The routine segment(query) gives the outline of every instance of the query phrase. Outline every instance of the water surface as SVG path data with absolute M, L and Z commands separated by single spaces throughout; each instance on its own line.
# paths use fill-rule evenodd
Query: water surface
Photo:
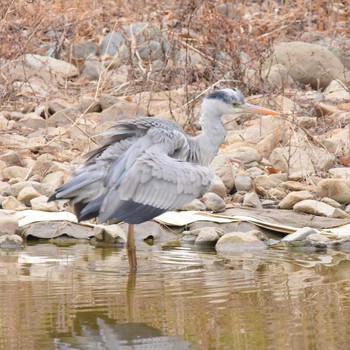
M 163 249 L 159 246 L 143 245 L 139 251 L 139 269 L 137 274 L 129 274 L 124 249 L 120 248 L 97 248 L 87 243 L 63 244 L 37 243 L 28 245 L 22 250 L 0 252 L 0 349 L 227 349 L 349 349 L 350 339 L 350 263 L 348 254 L 334 251 L 319 252 L 292 251 L 271 249 L 255 254 L 239 254 L 227 257 L 218 256 L 215 252 L 178 247 Z

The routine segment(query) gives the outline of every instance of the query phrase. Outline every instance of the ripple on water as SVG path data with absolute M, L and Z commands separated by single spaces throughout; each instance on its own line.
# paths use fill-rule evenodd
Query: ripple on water
M 59 349 L 88 348 L 87 343 L 107 349 L 106 331 L 112 340 L 122 332 L 130 330 L 137 324 L 136 329 L 157 330 L 152 344 L 162 337 L 168 337 L 177 344 L 188 346 L 189 342 L 202 349 L 243 349 L 342 348 L 350 338 L 347 326 L 350 321 L 350 284 L 349 280 L 350 264 L 348 256 L 339 252 L 315 253 L 297 251 L 269 249 L 257 254 L 239 254 L 228 256 L 218 256 L 212 251 L 203 251 L 180 247 L 164 250 L 157 246 L 141 248 L 138 253 L 140 267 L 137 274 L 129 274 L 124 249 L 116 248 L 95 248 L 87 243 L 61 247 L 50 244 L 36 244 L 18 252 L 0 253 L 0 272 L 2 281 L 0 285 L 0 348 L 33 349 Z M 136 339 L 121 340 L 120 345 L 129 346 Z M 26 338 L 26 347 L 20 340 Z M 120 324 L 126 325 L 121 332 Z

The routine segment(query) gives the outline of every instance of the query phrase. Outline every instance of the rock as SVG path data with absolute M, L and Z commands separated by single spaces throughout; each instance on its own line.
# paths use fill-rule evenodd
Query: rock
M 349 218 L 349 215 L 341 210 L 333 207 L 325 203 L 319 202 L 321 201 L 311 200 L 304 200 L 297 203 L 293 206 L 293 210 L 310 214 L 329 217 L 338 218 Z
M 9 190 L 9 195 L 16 197 L 17 197 L 21 190 L 26 187 L 31 186 L 41 194 L 48 195 L 50 195 L 52 191 L 52 187 L 46 184 L 43 184 L 36 181 L 21 181 L 11 185 L 11 186 Z
M 197 237 L 195 241 L 195 245 L 205 246 L 208 245 L 215 245 L 219 238 L 225 234 L 225 233 L 222 229 L 218 228 L 211 227 L 208 227 L 200 229 Z
M 26 115 L 17 122 L 17 125 L 19 125 L 22 127 L 24 127 L 36 130 L 42 128 L 43 130 L 46 126 L 46 120 L 39 116 L 34 113 L 28 113 L 30 114 Z
M 302 42 L 287 42 L 276 45 L 270 59 L 265 66 L 265 69 L 276 64 L 281 64 L 286 67 L 291 77 L 296 81 L 306 85 L 310 85 L 315 89 L 325 89 L 333 79 L 343 79 L 345 68 L 339 59 L 329 50 L 325 46 Z M 326 64 L 326 70 L 324 65 L 324 64 Z
M 124 39 L 122 34 L 118 32 L 112 31 L 105 36 L 102 42 L 100 51 L 100 55 L 106 55 L 112 57 L 116 54 L 121 47 L 124 42 Z
M 342 205 L 336 201 L 330 198 L 326 197 L 325 197 L 321 199 L 321 202 L 325 203 L 334 207 L 335 208 L 341 209 L 342 207 Z
M 181 210 L 188 211 L 205 211 L 206 209 L 206 205 L 198 199 L 196 199 L 194 200 L 188 204 L 181 208 Z
M 207 209 L 215 212 L 219 212 L 225 210 L 226 206 L 226 204 L 224 200 L 216 194 L 211 192 L 205 193 L 201 200 L 206 205 Z
M 59 210 L 56 203 L 54 202 L 48 202 L 48 197 L 43 195 L 42 196 L 38 196 L 32 199 L 31 199 L 29 204 L 33 210 L 36 210 L 50 212 L 55 212 L 59 211 Z
M 248 192 L 252 190 L 253 186 L 253 182 L 250 176 L 244 175 L 236 175 L 235 180 L 235 185 L 236 191 L 241 191 Z
M 245 173 L 251 178 L 256 178 L 256 177 L 261 175 L 265 175 L 265 172 L 261 169 L 257 167 L 252 167 L 247 169 L 246 168 Z
M 0 236 L 5 235 L 11 235 L 15 234 L 18 229 L 18 219 L 11 217 L 7 215 L 1 215 L 0 218 Z
M 317 185 L 317 192 L 320 197 L 328 197 L 338 202 L 338 203 L 345 204 L 350 203 L 350 180 L 344 179 L 322 179 Z
M 313 233 L 315 234 L 311 234 L 306 237 L 306 240 L 310 246 L 317 248 L 327 248 L 327 246 L 331 241 L 330 239 L 318 233 Z
M 121 225 L 97 225 L 94 229 L 94 235 L 98 242 L 101 242 L 111 244 L 121 244 L 125 242 L 126 242 L 126 236 L 124 230 L 119 226 Z
M 222 198 L 224 199 L 226 196 L 226 189 L 225 185 L 221 179 L 218 175 L 215 175 L 213 184 L 212 185 L 208 191 L 216 194 Z
M 282 242 L 288 244 L 297 241 L 304 241 L 309 235 L 318 233 L 317 230 L 314 229 L 309 227 L 304 227 L 295 231 L 294 233 L 290 234 L 289 234 L 281 239 Z
M 15 165 L 6 168 L 2 170 L 2 178 L 5 180 L 9 180 L 13 178 L 24 179 L 27 175 L 29 171 L 29 169 L 19 166 L 15 166 Z
M 24 163 L 23 165 L 20 155 L 16 152 L 12 150 L 10 150 L 0 155 L 0 160 L 5 162 L 7 165 L 8 166 L 18 166 L 23 167 Z
M 35 54 L 25 54 L 23 60 L 26 65 L 33 69 L 41 72 L 46 71 L 52 74 L 53 73 L 57 74 L 65 78 L 70 78 L 78 76 L 79 72 L 77 68 L 73 64 L 47 56 L 42 56 Z
M 73 107 L 65 100 L 60 98 L 56 98 L 51 100 L 48 102 L 48 111 L 50 115 L 52 115 L 59 111 Z
M 267 192 L 268 197 L 274 199 L 281 200 L 286 197 L 286 192 L 279 188 L 270 188 Z
M 83 60 L 87 58 L 89 56 L 94 56 L 96 55 L 98 50 L 98 46 L 95 42 L 88 40 L 80 42 L 76 43 L 73 43 L 71 53 L 74 60 Z
M 26 206 L 24 205 L 14 197 L 12 196 L 8 196 L 10 197 L 5 198 L 2 203 L 2 208 L 6 210 L 22 210 L 26 209 Z
M 279 208 L 284 209 L 291 209 L 298 202 L 309 199 L 313 199 L 314 196 L 308 191 L 295 191 L 288 193 L 288 194 L 278 205 Z
M 158 242 L 166 242 L 171 240 L 178 239 L 178 235 L 174 226 L 171 230 L 153 221 L 148 221 L 134 226 L 135 236 L 135 241 L 142 241 L 151 239 Z M 128 229 L 128 224 L 124 223 L 119 225 L 125 233 Z
M 350 152 L 350 131 L 349 127 L 345 127 L 345 128 L 331 130 L 329 133 L 321 137 L 320 138 L 322 142 L 328 151 L 335 155 L 339 156 L 343 156 L 345 154 L 349 154 Z
M 139 54 L 141 59 L 145 61 L 150 61 L 159 60 L 163 58 L 163 52 L 161 43 L 158 42 L 153 40 L 150 40 L 146 42 L 139 45 L 138 48 Z
M 15 234 L 5 234 L 7 235 L 2 235 L 0 238 L 0 248 L 5 249 L 17 249 L 22 247 L 23 245 L 23 239 L 19 236 Z
M 85 61 L 81 71 L 82 76 L 89 81 L 95 81 L 100 79 L 101 74 L 104 70 L 102 63 L 96 59 L 90 59 Z
M 139 104 L 134 103 L 123 100 L 119 100 L 119 101 L 110 107 L 105 109 L 101 112 L 101 116 L 100 123 L 110 122 L 111 121 L 115 123 L 116 121 L 126 119 L 130 119 L 134 118 L 139 115 L 145 115 L 146 111 L 142 109 Z
M 17 197 L 18 200 L 28 206 L 30 205 L 30 202 L 32 199 L 40 196 L 40 193 L 31 186 L 26 186 L 28 187 L 24 187 L 19 193 Z
M 295 86 L 295 82 L 294 81 L 290 75 L 288 70 L 284 65 L 280 64 L 275 64 L 270 68 L 265 70 L 262 74 L 262 78 L 273 88 L 281 88 L 281 87 L 285 88 L 289 88 Z
M 350 181 L 350 168 L 333 168 L 329 169 L 329 171 L 330 175 L 331 174 L 333 178 L 349 179 Z
M 20 227 L 22 237 L 28 239 L 29 236 L 37 238 L 49 239 L 53 239 L 57 238 L 61 236 L 66 236 L 71 238 L 80 239 L 88 239 L 94 236 L 93 227 L 88 226 L 66 221 L 51 221 L 53 222 L 45 221 L 40 222 L 36 222 Z
M 227 233 L 221 237 L 218 241 L 215 246 L 216 251 L 220 253 L 236 253 L 251 252 L 265 250 L 267 247 L 263 242 L 258 239 L 252 231 L 247 232 L 233 232 Z
M 81 114 L 81 113 L 77 107 L 68 107 L 70 108 L 63 109 L 58 111 L 51 116 L 48 120 L 48 125 L 53 127 L 57 127 L 71 125 Z
M 316 192 L 316 190 L 315 186 L 310 185 L 303 183 L 295 181 L 285 181 L 280 184 L 281 187 L 287 190 L 292 191 L 303 191 Z
M 330 100 L 336 102 L 338 102 L 342 100 L 350 100 L 350 95 L 349 90 L 345 85 L 344 83 L 339 80 L 332 80 L 324 92 L 324 96 L 326 100 Z
M 63 182 L 65 177 L 65 172 L 61 171 L 58 171 L 48 174 L 43 178 L 42 183 L 46 184 L 52 187 L 53 188 L 55 188 L 59 186 L 64 183 Z
M 307 129 L 312 128 L 317 126 L 317 122 L 318 122 L 316 117 L 300 116 L 302 117 L 297 117 L 297 124 L 302 127 L 307 128 Z
M 240 161 L 244 164 L 249 164 L 255 162 L 259 163 L 262 159 L 261 155 L 255 148 L 246 146 L 235 148 L 229 146 L 224 152 L 224 154 L 228 155 L 231 157 Z
M 226 189 L 228 193 L 231 191 L 234 186 L 234 178 L 233 174 L 232 165 L 228 157 L 221 155 L 217 155 L 214 159 L 210 165 L 210 169 L 213 170 L 216 175 L 219 176 L 225 185 Z
M 319 171 L 326 171 L 334 165 L 335 161 L 334 155 L 325 150 L 307 143 L 300 143 L 299 147 L 294 146 L 282 148 L 277 148 L 273 150 L 269 158 L 269 160 L 274 168 L 281 169 L 283 172 L 291 174 L 302 171 L 305 175 Z
M 251 207 L 261 209 L 262 207 L 259 197 L 255 192 L 249 192 L 244 195 L 243 206 Z
M 285 174 L 272 174 L 270 175 L 265 175 L 257 176 L 253 182 L 254 188 L 256 192 L 260 195 L 261 195 L 265 196 L 270 188 L 278 188 L 279 185 L 287 180 L 287 175 Z

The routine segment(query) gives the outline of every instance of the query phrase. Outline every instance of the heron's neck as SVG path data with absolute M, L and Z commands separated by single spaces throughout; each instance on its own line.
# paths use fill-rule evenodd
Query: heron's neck
M 220 118 L 221 114 L 216 111 L 212 111 L 208 112 L 203 112 L 203 113 L 200 119 L 200 123 L 202 128 L 202 133 L 196 137 L 196 141 L 198 145 L 198 149 L 199 153 L 198 158 L 198 163 L 205 165 L 209 165 L 216 155 L 220 147 L 223 143 L 227 134 L 227 132 Z

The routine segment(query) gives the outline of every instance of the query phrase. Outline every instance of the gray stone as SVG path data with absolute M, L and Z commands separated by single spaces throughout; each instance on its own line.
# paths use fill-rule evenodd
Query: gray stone
M 93 56 L 97 54 L 98 46 L 95 42 L 87 40 L 88 41 L 83 41 L 78 43 L 74 43 L 72 46 L 72 57 L 76 60 L 80 60 L 85 59 L 89 56 L 93 55 Z
M 82 76 L 86 79 L 90 81 L 99 80 L 100 76 L 104 69 L 102 63 L 96 59 L 97 60 L 95 60 L 90 59 L 85 61 L 81 72 Z
M 220 228 L 214 227 L 204 227 L 199 229 L 195 232 L 191 231 L 186 231 L 192 233 L 192 235 L 196 236 L 196 238 L 194 242 L 195 245 L 205 246 L 206 245 L 215 245 L 219 238 L 225 234 L 225 231 Z
M 288 70 L 284 65 L 280 64 L 276 64 L 271 67 L 272 68 L 267 69 L 262 73 L 262 77 L 271 87 L 276 88 L 276 87 L 281 88 L 281 87 L 285 88 L 289 88 L 295 86 L 295 82 L 294 81 L 290 75 Z
M 64 109 L 60 110 L 52 115 L 48 120 L 48 125 L 53 127 L 57 127 L 70 125 L 82 114 L 76 106 L 73 107 L 71 107 Z
M 253 182 L 250 176 L 244 175 L 236 175 L 235 178 L 235 185 L 236 191 L 241 191 L 248 192 L 252 190 L 253 186 Z
M 15 234 L 5 234 L 7 235 L 2 235 L 0 238 L 0 248 L 5 249 L 17 249 L 22 247 L 23 245 L 23 239 L 19 236 Z
M 65 221 L 51 221 L 53 222 L 45 221 L 40 222 L 36 222 L 20 227 L 22 237 L 27 238 L 30 236 L 38 238 L 50 239 L 54 239 L 62 236 L 66 236 L 71 238 L 80 239 L 88 239 L 94 236 L 93 229 L 92 227 L 71 222 Z
M 288 236 L 283 237 L 281 241 L 284 243 L 289 243 L 297 241 L 304 241 L 309 235 L 314 234 L 318 234 L 317 230 L 314 229 L 309 227 L 304 227 L 297 230 L 294 233 L 290 234 L 286 235 Z
M 318 233 L 313 233 L 315 234 L 309 234 L 311 235 L 307 236 L 306 240 L 310 246 L 317 248 L 327 248 L 327 245 L 331 243 L 331 240 L 328 238 Z
M 288 193 L 288 195 L 278 204 L 279 208 L 284 209 L 291 209 L 298 202 L 309 199 L 313 199 L 315 197 L 308 191 L 295 191 Z
M 259 197 L 255 192 L 249 192 L 244 195 L 243 206 L 251 207 L 261 209 L 262 207 Z
M 333 79 L 343 79 L 345 68 L 339 59 L 329 50 L 325 46 L 302 42 L 284 42 L 286 43 L 281 43 L 274 47 L 274 51 L 266 65 L 265 69 L 278 63 L 283 65 L 287 68 L 288 72 L 293 79 L 303 84 L 310 84 L 314 89 L 322 88 L 322 89 L 326 88 Z
M 124 39 L 122 34 L 118 32 L 112 31 L 105 36 L 102 42 L 100 51 L 100 55 L 107 55 L 113 57 L 118 51 L 124 42 Z
M 25 54 L 23 60 L 27 66 L 35 70 L 40 71 L 45 71 L 52 72 L 61 76 L 65 78 L 69 78 L 73 77 L 78 76 L 79 73 L 77 67 L 70 63 L 47 56 L 42 56 L 35 54 Z
M 201 200 L 206 205 L 207 209 L 215 212 L 219 212 L 225 210 L 226 206 L 226 204 L 224 200 L 216 194 L 211 192 L 205 193 Z
M 46 120 L 39 116 L 34 114 L 35 113 L 30 113 L 18 121 L 17 124 L 18 125 L 22 127 L 24 127 L 32 129 L 40 129 L 40 128 L 44 129 L 46 126 Z
M 268 247 L 262 241 L 258 239 L 252 231 L 248 232 L 233 232 L 227 233 L 221 237 L 218 241 L 215 246 L 216 251 L 220 253 L 236 253 L 251 252 L 264 250 Z
M 324 179 L 317 183 L 317 192 L 320 197 L 328 197 L 340 203 L 345 204 L 350 203 L 350 180 L 346 179 Z
M 151 61 L 158 60 L 163 58 L 163 51 L 161 43 L 158 42 L 153 40 L 150 40 L 139 45 L 138 47 L 138 51 L 141 59 L 145 61 Z

